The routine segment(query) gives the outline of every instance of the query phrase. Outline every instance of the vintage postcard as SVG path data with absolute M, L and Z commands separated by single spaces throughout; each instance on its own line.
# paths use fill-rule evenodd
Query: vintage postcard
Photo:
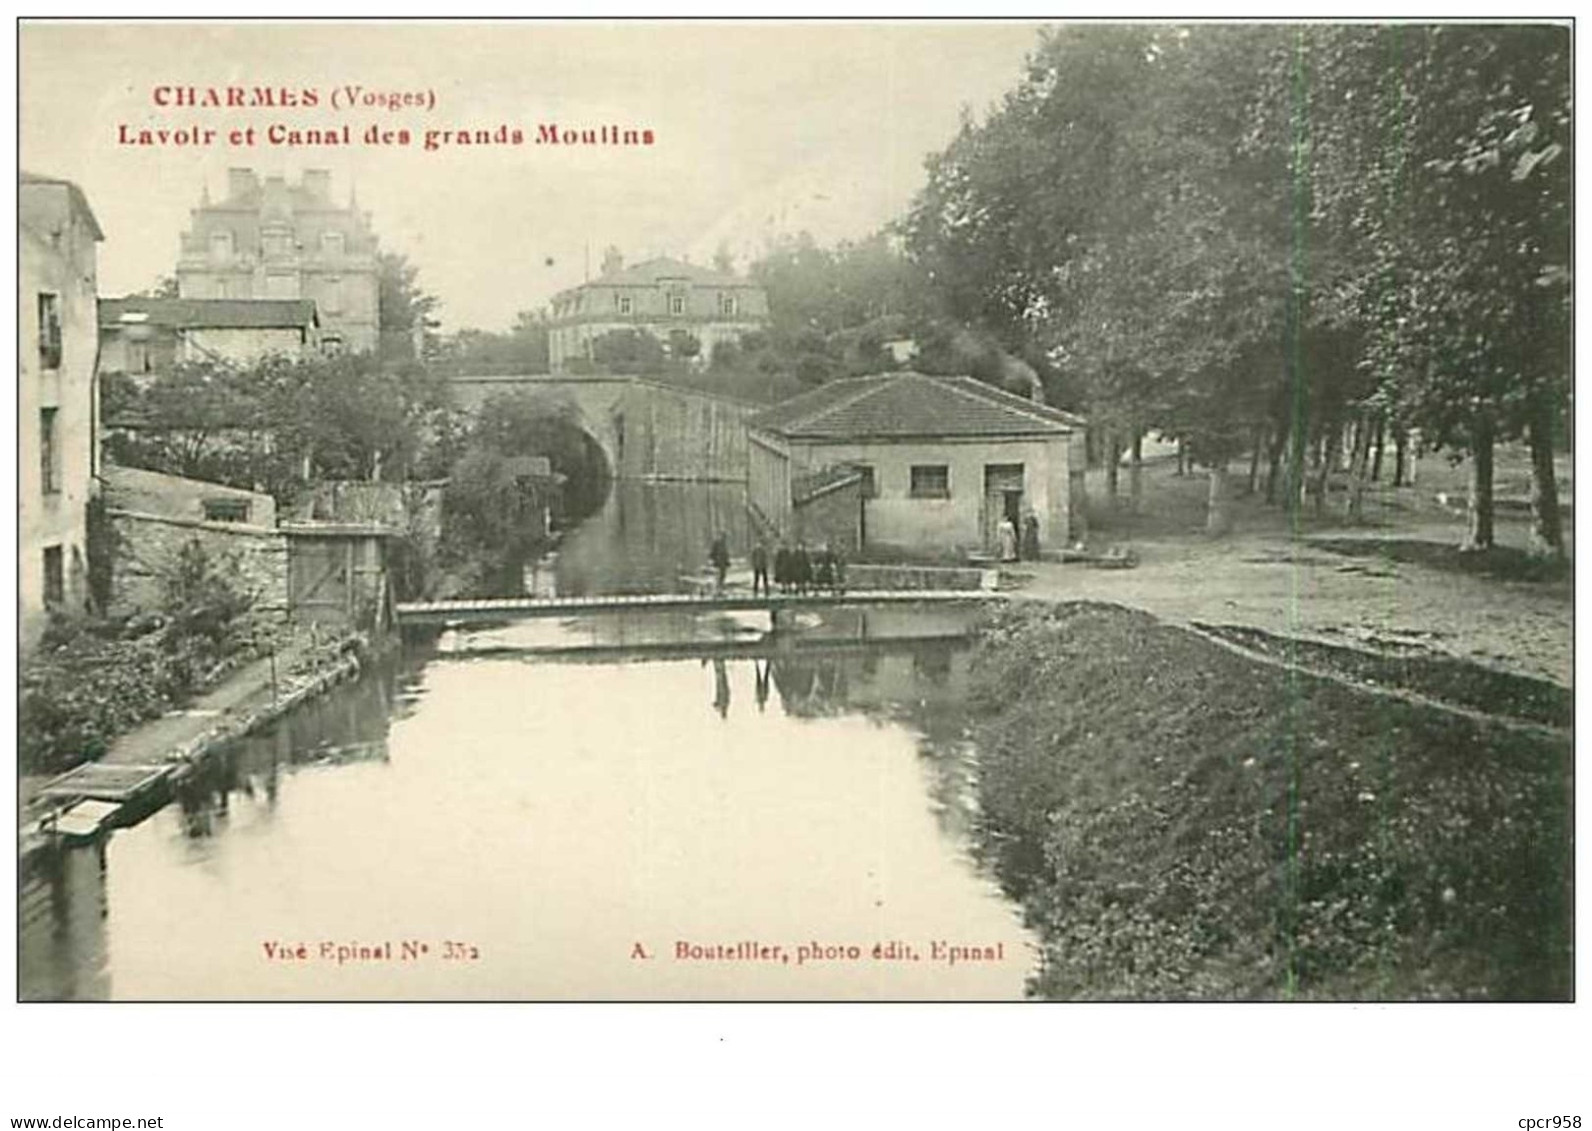
M 18 997 L 23 1001 L 1533 1001 L 1573 1000 L 1570 28 L 1566 25 L 934 22 L 23 22 L 19 30 L 18 321 Z

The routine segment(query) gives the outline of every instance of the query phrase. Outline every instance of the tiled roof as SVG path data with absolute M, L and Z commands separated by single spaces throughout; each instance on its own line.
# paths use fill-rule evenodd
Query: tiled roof
M 227 328 L 300 328 L 318 322 L 314 301 L 302 299 L 194 299 L 130 296 L 125 298 L 100 300 L 98 318 L 101 329 L 131 324 L 153 325 L 176 329 Z
M 74 182 L 60 178 L 36 174 L 19 170 L 18 178 L 19 184 L 30 185 L 53 185 L 62 187 L 66 190 L 73 206 L 85 217 L 91 232 L 96 240 L 104 240 L 104 235 L 82 189 Z
M 753 417 L 751 427 L 795 439 L 847 439 L 944 436 L 1036 436 L 1070 432 L 1085 425 L 1081 417 L 1005 391 L 968 377 L 945 377 L 905 372 L 832 381 Z
M 581 286 L 655 286 L 663 279 L 684 279 L 698 286 L 746 287 L 759 285 L 747 279 L 732 274 L 666 257 L 658 257 L 596 277 Z

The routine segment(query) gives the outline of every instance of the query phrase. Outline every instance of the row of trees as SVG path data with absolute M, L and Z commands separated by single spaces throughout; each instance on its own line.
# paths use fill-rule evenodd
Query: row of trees
M 1296 517 L 1305 497 L 1307 451 L 1334 466 L 1342 436 L 1352 435 L 1350 510 L 1357 507 L 1373 434 L 1420 428 L 1429 443 L 1470 455 L 1474 476 L 1470 545 L 1492 543 L 1491 454 L 1498 439 L 1523 437 L 1533 450 L 1535 539 L 1542 552 L 1563 554 L 1551 451 L 1568 394 L 1570 278 L 1570 92 L 1567 30 L 1553 27 L 1296 25 L 1181 28 L 1161 25 L 1069 26 L 1045 33 L 1020 85 L 983 121 L 967 120 L 949 148 L 929 159 L 929 181 L 901 226 L 909 253 L 945 312 L 1020 352 L 1037 349 L 1077 380 L 1093 419 L 1130 438 L 1152 428 L 1181 438 L 1213 474 L 1213 498 L 1220 500 L 1227 462 L 1248 450 L 1266 451 L 1271 494 Z
M 106 426 L 105 453 L 115 463 L 265 491 L 288 503 L 313 479 L 391 480 L 445 475 L 452 454 L 447 441 L 457 427 L 445 382 L 419 363 L 384 364 L 374 352 L 308 360 L 293 360 L 276 354 L 245 366 L 209 361 L 182 364 L 142 384 L 125 374 L 107 373 L 101 381 L 101 407 Z

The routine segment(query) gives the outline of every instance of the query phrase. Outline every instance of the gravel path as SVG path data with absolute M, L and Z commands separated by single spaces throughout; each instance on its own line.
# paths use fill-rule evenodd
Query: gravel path
M 1104 601 L 1141 609 L 1169 622 L 1243 625 L 1273 633 L 1367 648 L 1421 648 L 1572 687 L 1573 649 L 1573 600 L 1569 584 L 1497 581 L 1374 557 L 1348 557 L 1275 535 L 1251 534 L 1219 542 L 1195 538 L 1132 544 L 1141 561 L 1135 569 L 1101 570 L 1079 564 L 1023 563 L 1017 571 L 1031 576 L 1015 595 L 1031 599 Z

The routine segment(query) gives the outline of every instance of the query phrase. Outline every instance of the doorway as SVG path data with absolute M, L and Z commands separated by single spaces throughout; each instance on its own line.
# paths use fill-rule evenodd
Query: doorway
M 985 547 L 989 552 L 999 553 L 999 530 L 1002 519 L 1009 519 L 1015 531 L 1020 533 L 1024 506 L 1024 464 L 987 464 L 984 469 L 983 528 Z

